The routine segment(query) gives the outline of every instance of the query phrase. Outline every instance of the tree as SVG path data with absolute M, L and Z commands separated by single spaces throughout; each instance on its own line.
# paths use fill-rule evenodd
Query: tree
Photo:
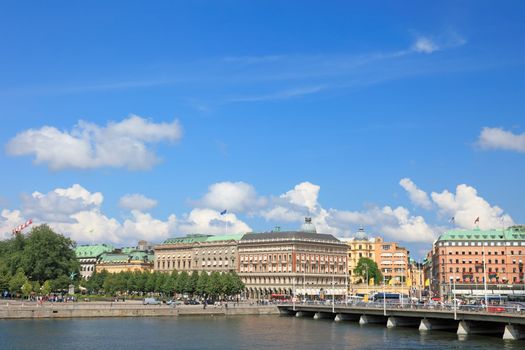
M 23 296 L 27 298 L 33 290 L 33 286 L 31 282 L 28 280 L 22 285 L 21 289 Z
M 71 281 L 69 277 L 65 275 L 61 275 L 56 278 L 52 280 L 51 281 L 52 290 L 54 291 L 58 291 L 67 290 Z
M 9 290 L 9 283 L 12 277 L 12 276 L 7 266 L 3 265 L 0 269 L 0 293 L 6 290 Z
M 187 284 L 187 292 L 193 295 L 194 294 L 196 293 L 198 281 L 199 281 L 199 274 L 197 271 L 193 271 L 192 274 L 191 274 Z
M 186 293 L 187 293 L 189 277 L 188 273 L 186 271 L 182 271 L 177 277 L 176 290 L 176 292 L 181 294 Z
M 367 276 L 369 281 L 371 281 L 373 277 L 374 284 L 379 284 L 382 279 L 382 275 L 377 265 L 374 261 L 370 259 L 365 257 L 361 257 L 358 262 L 357 266 L 354 270 L 354 273 L 359 276 L 362 277 L 362 281 L 367 282 Z
M 233 287 L 230 295 L 234 295 L 239 294 L 245 289 L 245 285 L 239 275 L 235 272 L 230 272 L 231 277 L 232 275 Z
M 22 268 L 18 268 L 16 272 L 13 276 L 9 282 L 9 289 L 11 293 L 16 293 L 20 292 L 22 287 L 28 280 Z
M 215 271 L 210 274 L 206 289 L 206 293 L 211 296 L 215 298 L 220 296 L 222 292 L 221 280 L 221 276 L 219 272 Z
M 52 289 L 52 284 L 50 280 L 46 280 L 42 286 L 41 291 L 43 295 L 49 295 L 51 293 Z
M 26 274 L 30 276 L 31 280 L 42 282 L 59 278 L 63 279 L 62 275 L 69 278 L 70 274 L 75 273 L 79 276 L 79 264 L 73 249 L 74 243 L 72 240 L 54 232 L 46 225 L 40 225 L 31 230 L 24 243 L 22 257 L 20 262 Z
M 196 292 L 198 295 L 205 296 L 207 293 L 207 287 L 209 280 L 209 276 L 207 272 L 203 271 L 199 276 L 199 279 L 197 283 Z
M 175 278 L 173 278 L 173 274 L 169 275 L 166 275 L 164 282 L 161 289 L 162 292 L 167 295 L 170 296 L 174 293 L 176 280 L 176 276 Z
M 154 273 L 148 272 L 146 273 L 147 279 L 145 285 L 144 291 L 147 292 L 152 292 L 155 290 L 156 280 L 156 274 Z

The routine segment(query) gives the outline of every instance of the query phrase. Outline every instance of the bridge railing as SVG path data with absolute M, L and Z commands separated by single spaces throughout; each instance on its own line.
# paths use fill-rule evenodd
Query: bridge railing
M 457 311 L 475 312 L 480 313 L 496 314 L 505 313 L 525 315 L 525 306 L 518 304 L 490 305 L 486 306 L 477 304 L 459 304 L 455 307 Z M 386 309 L 420 310 L 429 310 L 453 312 L 454 310 L 454 304 L 446 303 L 435 303 L 431 304 L 409 303 L 411 302 L 404 303 L 387 301 L 386 305 Z M 383 309 L 385 306 L 382 301 L 380 302 L 355 302 L 335 301 L 335 307 L 353 307 L 379 309 Z M 301 301 L 296 303 L 296 305 L 307 305 L 332 306 L 332 301 Z

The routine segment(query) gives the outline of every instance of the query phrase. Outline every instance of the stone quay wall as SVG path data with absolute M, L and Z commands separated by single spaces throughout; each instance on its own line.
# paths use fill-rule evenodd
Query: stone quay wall
M 209 306 L 205 309 L 200 305 L 179 305 L 175 306 L 161 305 L 143 305 L 139 303 L 118 302 L 102 302 L 80 303 L 45 303 L 41 305 L 34 303 L 4 303 L 0 304 L 0 319 L 30 319 L 63 318 L 118 317 L 157 317 L 161 316 L 166 317 L 191 316 L 224 316 L 247 315 L 278 315 L 280 310 L 275 306 L 261 306 L 245 305 L 233 306 L 233 303 L 227 306 Z

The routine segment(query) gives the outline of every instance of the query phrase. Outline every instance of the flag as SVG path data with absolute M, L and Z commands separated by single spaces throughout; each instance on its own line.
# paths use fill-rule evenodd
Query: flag
M 430 286 L 430 281 L 431 280 L 427 279 L 425 281 L 425 286 Z
M 454 216 L 448 221 L 451 223 L 455 223 L 455 217 Z
M 222 211 L 221 210 L 220 215 L 225 215 L 227 213 L 227 209 L 226 209 Z
M 474 222 L 474 224 L 478 224 L 480 220 L 480 219 L 478 216 Z
M 394 285 L 396 281 L 394 278 L 391 278 L 388 283 L 390 285 Z
M 374 284 L 374 278 L 373 277 L 369 279 L 369 286 L 373 286 Z
M 412 286 L 412 279 L 411 278 L 407 278 L 406 281 L 406 285 L 408 286 Z

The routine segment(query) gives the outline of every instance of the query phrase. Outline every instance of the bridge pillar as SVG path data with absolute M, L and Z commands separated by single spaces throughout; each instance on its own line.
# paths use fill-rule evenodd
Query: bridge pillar
M 457 327 L 456 325 L 456 321 L 452 321 L 439 319 L 428 319 L 426 318 L 421 320 L 419 327 L 420 331 L 441 330 L 453 329 Z
M 515 325 L 510 324 L 506 325 L 504 330 L 503 339 L 510 340 L 515 340 L 524 339 L 525 337 L 525 327 L 516 325 Z
M 385 323 L 386 320 L 384 316 L 366 315 L 361 315 L 359 322 L 360 325 L 371 324 L 378 324 Z
M 397 317 L 389 316 L 387 322 L 387 328 L 401 327 L 405 327 L 416 326 L 420 323 L 418 319 L 416 319 L 408 317 Z
M 501 324 L 497 324 L 484 322 L 468 321 L 463 320 L 459 322 L 457 333 L 458 335 L 479 334 L 489 334 L 500 333 L 500 334 L 504 333 L 504 326 Z
M 338 322 L 343 321 L 351 321 L 349 320 L 355 321 L 359 319 L 360 318 L 356 315 L 352 314 L 348 314 L 338 313 L 335 317 L 334 321 Z
M 316 312 L 313 317 L 316 321 L 318 319 L 329 318 L 329 315 L 331 314 L 320 312 Z

